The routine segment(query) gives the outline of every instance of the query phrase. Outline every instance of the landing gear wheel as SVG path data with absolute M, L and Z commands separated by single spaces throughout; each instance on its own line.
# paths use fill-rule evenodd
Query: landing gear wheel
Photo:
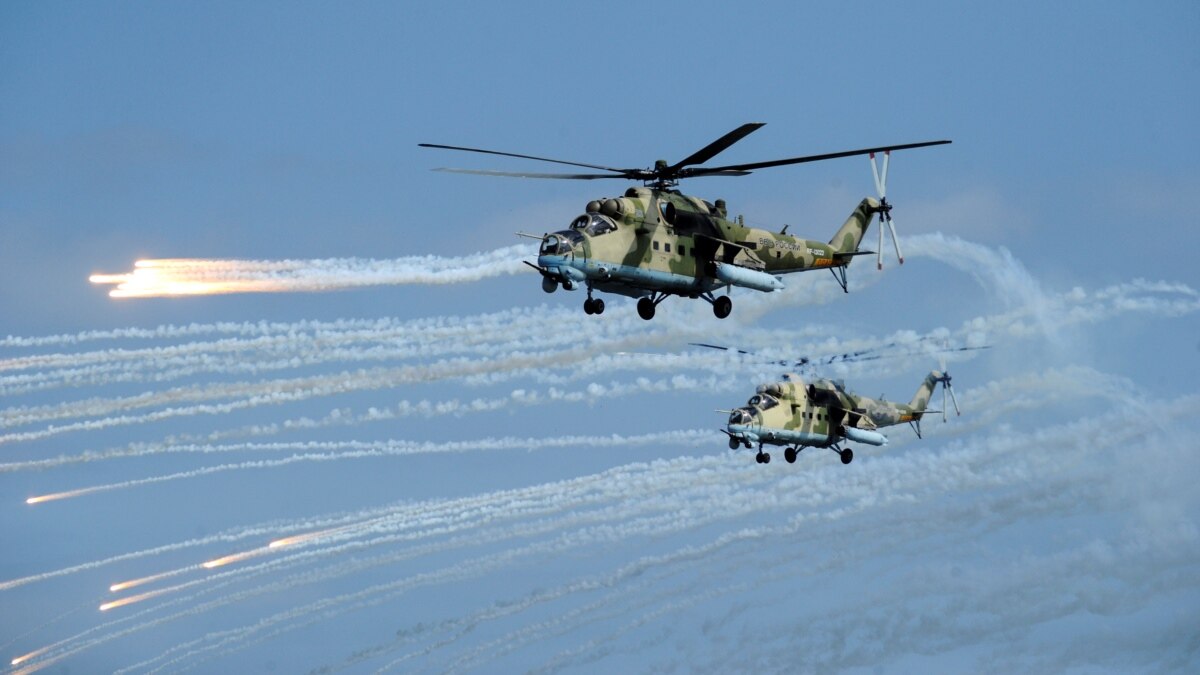
M 760 464 L 764 463 L 764 455 L 765 454 L 760 451 L 755 455 L 756 462 Z
M 729 316 L 732 310 L 732 300 L 727 296 L 719 296 L 714 300 L 712 305 L 714 314 L 718 319 L 723 319 Z
M 598 298 L 593 300 L 592 305 L 594 314 L 599 315 L 603 313 L 605 308 L 605 302 L 601 299 Z
M 851 463 L 853 459 L 853 451 L 847 448 L 841 452 L 841 459 L 842 463 L 847 465 Z
M 729 450 L 737 450 L 740 444 L 736 438 L 730 437 L 728 442 Z
M 769 464 L 771 460 L 771 456 L 770 453 L 763 453 L 763 463 L 765 464 Z
M 644 297 L 637 302 L 637 310 L 640 317 L 645 320 L 650 320 L 655 316 L 656 306 L 652 299 Z
M 584 301 L 583 306 L 584 310 L 586 314 L 591 315 L 595 313 L 593 299 L 589 298 Z
M 789 464 L 795 462 L 797 457 L 797 452 L 795 448 L 789 447 L 785 449 L 784 455 L 785 459 Z

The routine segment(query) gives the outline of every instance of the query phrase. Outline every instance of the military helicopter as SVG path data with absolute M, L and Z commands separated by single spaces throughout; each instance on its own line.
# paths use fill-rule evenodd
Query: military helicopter
M 785 446 L 784 455 L 787 463 L 794 463 L 799 452 L 806 447 L 830 448 L 839 455 L 843 464 L 849 464 L 854 457 L 852 449 L 840 447 L 850 441 L 877 446 L 887 445 L 888 439 L 877 429 L 907 422 L 921 438 L 920 422 L 925 414 L 940 412 L 946 421 L 946 396 L 948 392 L 957 415 L 961 413 L 943 360 L 940 370 L 930 371 L 907 404 L 857 395 L 849 391 L 841 380 L 816 378 L 807 384 L 795 373 L 784 374 L 783 381 L 760 385 L 744 407 L 729 411 L 728 426 L 722 431 L 728 436 L 730 449 L 757 447 L 756 462 L 769 463 L 772 455 L 762 450 L 764 444 Z M 870 360 L 884 357 L 879 348 L 826 357 L 800 359 L 793 365 L 803 368 L 835 363 Z M 942 411 L 930 411 L 927 406 L 938 384 L 942 386 Z M 946 347 L 937 350 L 942 352 L 967 351 L 991 348 L 987 346 Z M 729 350 L 723 346 L 692 343 L 698 346 Z
M 829 448 L 838 453 L 844 465 L 853 460 L 853 450 L 839 446 L 850 441 L 877 446 L 887 445 L 888 440 L 877 428 L 909 422 L 920 437 L 920 420 L 927 412 L 929 398 L 937 385 L 943 385 L 943 399 L 949 390 L 957 414 L 961 414 L 947 373 L 935 370 L 928 374 L 908 404 L 859 396 L 848 391 L 841 380 L 818 379 L 806 385 L 798 375 L 786 374 L 782 382 L 760 385 L 746 406 L 731 411 L 726 431 L 730 449 L 758 445 L 757 463 L 770 463 L 771 455 L 761 449 L 764 444 L 785 446 L 784 457 L 790 463 L 794 463 L 799 452 L 806 447 Z
M 536 266 L 545 292 L 586 287 L 585 313 L 599 315 L 605 310 L 604 300 L 592 297 L 595 290 L 638 298 L 637 311 L 644 320 L 653 319 L 658 305 L 672 295 L 703 299 L 711 304 L 716 317 L 725 318 L 733 311 L 728 289 L 739 286 L 769 293 L 785 288 L 778 275 L 815 269 L 829 269 L 843 290 L 847 291 L 846 270 L 854 256 L 872 253 L 858 248 L 875 214 L 888 225 L 899 262 L 903 261 L 885 192 L 890 152 L 951 143 L 945 140 L 885 146 L 777 160 L 712 167 L 698 167 L 765 124 L 748 122 L 674 164 L 659 159 L 652 169 L 625 169 L 474 148 L 423 143 L 419 146 L 505 156 L 593 169 L 609 173 L 542 173 L 443 168 L 434 171 L 509 177 L 588 180 L 615 178 L 643 182 L 643 187 L 630 187 L 622 196 L 592 200 L 567 229 L 543 235 Z M 709 202 L 674 190 L 681 179 L 708 176 L 745 176 L 758 169 L 859 155 L 870 155 L 878 199 L 864 198 L 828 243 L 786 234 L 787 225 L 778 233 L 745 225 L 742 216 L 730 220 L 724 199 Z M 880 226 L 878 266 L 882 269 L 883 230 Z M 877 168 L 875 154 L 883 153 L 882 171 Z

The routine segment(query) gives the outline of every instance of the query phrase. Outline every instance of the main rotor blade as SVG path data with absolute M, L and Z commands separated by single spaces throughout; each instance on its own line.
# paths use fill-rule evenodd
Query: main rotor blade
M 466 174 L 509 177 L 549 179 L 567 179 L 582 180 L 605 179 L 634 179 L 639 178 L 622 174 L 580 174 L 521 172 L 509 172 L 503 171 L 448 168 L 434 168 L 433 171 Z
M 617 179 L 651 181 L 656 177 L 652 172 L 643 170 L 632 170 L 628 173 L 622 174 L 579 174 L 527 172 L 516 172 L 439 167 L 430 170 L 441 172 L 493 176 L 526 178 L 591 180 L 596 179 Z M 750 171 L 723 171 L 721 172 L 708 173 L 697 177 L 726 176 L 740 176 L 751 175 Z
M 762 363 L 802 369 L 841 363 L 862 362 L 916 355 L 921 356 L 929 356 L 929 350 L 921 349 L 911 349 L 904 351 L 888 351 L 908 343 L 891 342 L 874 347 L 837 354 L 811 357 L 804 356 L 794 360 L 763 360 Z M 689 343 L 689 345 L 719 350 L 731 351 L 750 356 L 755 356 L 753 352 L 734 347 L 705 343 Z M 935 351 L 939 353 L 960 352 L 990 349 L 991 345 L 952 347 L 939 347 Z M 928 342 L 935 338 L 927 336 L 919 338 L 916 343 Z
M 668 172 L 673 173 L 686 166 L 704 163 L 754 131 L 762 127 L 766 123 L 747 123 L 730 132 L 684 159 L 669 167 Z
M 689 345 L 727 351 L 733 351 L 742 354 L 751 355 L 752 352 L 732 347 L 703 343 L 688 343 Z
M 553 159 L 513 153 L 457 146 L 423 143 L 418 143 L 419 147 L 454 150 L 496 155 L 526 159 L 603 170 L 623 174 L 633 171 L 641 171 L 637 169 L 622 169 L 590 164 Z
M 714 172 L 733 170 L 750 170 L 833 159 L 874 153 L 918 148 L 952 143 L 949 139 L 899 145 L 883 146 L 872 148 L 799 157 L 762 162 L 723 166 L 719 167 L 686 169 L 679 172 L 679 177 L 684 178 L 698 176 Z

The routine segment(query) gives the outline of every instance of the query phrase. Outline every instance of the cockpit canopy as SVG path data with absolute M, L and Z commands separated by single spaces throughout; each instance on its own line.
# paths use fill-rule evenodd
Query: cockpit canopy
M 756 407 L 762 410 L 767 410 L 777 406 L 779 401 L 772 396 L 767 394 L 757 394 L 749 398 L 748 405 L 752 407 Z
M 575 246 L 583 241 L 583 237 L 578 232 L 567 230 L 547 235 L 543 240 L 539 252 L 540 255 L 564 255 L 570 252 Z
M 753 418 L 750 412 L 742 407 L 731 412 L 728 423 L 731 425 L 746 425 L 751 423 Z
M 606 216 L 595 213 L 586 213 L 573 220 L 570 226 L 571 230 L 585 233 L 591 236 L 598 236 L 617 230 L 617 225 L 613 220 Z

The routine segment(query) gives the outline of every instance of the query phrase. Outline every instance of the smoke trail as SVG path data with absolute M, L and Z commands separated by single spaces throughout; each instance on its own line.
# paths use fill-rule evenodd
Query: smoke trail
M 193 478 L 231 470 L 277 468 L 299 462 L 330 461 L 404 455 L 523 448 L 533 450 L 548 447 L 632 445 L 672 443 L 696 447 L 715 443 L 710 433 L 694 430 L 630 436 L 500 439 L 483 439 L 467 442 L 409 442 L 396 440 L 383 442 L 317 442 L 213 444 L 159 444 L 49 459 L 0 464 L 0 472 L 48 468 L 91 461 L 175 453 L 215 454 L 235 452 L 306 452 L 286 459 L 229 464 L 33 497 L 26 502 L 32 504 L 154 483 Z M 1078 399 L 1097 397 L 1120 400 L 1135 388 L 1127 379 L 1106 375 L 1089 368 L 1068 367 L 991 382 L 979 389 L 967 388 L 963 394 L 967 406 L 978 411 L 967 426 L 959 426 L 948 433 L 963 434 L 983 427 L 1020 409 L 1036 409 L 1063 396 Z M 666 380 L 652 381 L 642 377 L 632 384 L 589 385 L 586 389 L 573 392 L 553 390 L 546 396 L 527 392 L 489 402 L 476 401 L 465 408 L 455 401 L 413 406 L 403 402 L 398 410 L 405 414 L 435 415 L 496 410 L 516 399 L 527 405 L 550 401 L 567 402 L 606 400 L 638 393 L 695 391 L 710 392 L 737 388 L 728 378 L 693 379 L 679 375 Z M 372 419 L 394 419 L 402 414 L 375 411 L 369 414 Z M 936 427 L 927 431 L 935 436 L 940 434 Z M 1029 392 L 1016 398 L 1012 391 Z M 351 417 L 348 422 L 362 421 Z
M 843 506 L 810 511 L 795 518 L 840 519 L 857 512 L 885 507 L 895 499 L 906 502 L 913 494 L 928 499 L 937 495 L 996 484 L 1022 484 L 1054 467 L 1061 457 L 1018 452 L 1026 446 L 1058 445 L 1091 436 L 1093 431 L 1108 431 L 1114 416 L 1110 415 L 1037 431 L 1027 436 L 1007 435 L 986 439 L 978 445 L 935 457 L 921 456 L 877 463 L 873 475 L 857 477 L 857 483 L 838 482 L 850 494 L 816 495 L 802 487 L 812 478 L 793 474 L 776 486 L 764 482 L 759 484 L 765 493 L 730 492 L 720 502 L 706 501 L 704 509 L 672 504 L 653 504 L 654 508 L 681 514 L 671 521 L 658 518 L 623 518 L 620 529 L 590 529 L 583 533 L 532 544 L 391 583 L 375 585 L 364 590 L 316 602 L 278 614 L 236 631 L 225 631 L 213 637 L 213 643 L 163 664 L 171 665 L 206 652 L 226 648 L 255 635 L 274 624 L 319 616 L 326 619 L 346 611 L 375 605 L 420 586 L 475 576 L 508 564 L 517 558 L 558 552 L 567 547 L 602 544 L 647 534 L 694 528 L 703 523 L 792 505 L 812 509 L 832 498 Z M 1141 436 L 1148 421 L 1137 412 L 1117 413 L 1119 431 L 1101 436 L 1103 447 L 1113 447 Z M 1191 415 L 1200 409 L 1200 398 L 1190 397 L 1157 408 L 1167 420 Z M 642 488 L 662 499 L 677 485 L 658 477 Z M 1001 458 L 1008 462 L 1001 473 L 979 471 Z M 295 630 L 295 623 L 277 630 Z
M 117 285 L 109 294 L 113 298 L 175 296 L 262 292 L 304 292 L 336 290 L 375 285 L 464 283 L 526 271 L 523 260 L 536 254 L 532 244 L 521 244 L 460 257 L 418 256 L 388 260 L 346 259 L 294 260 L 269 261 L 181 259 L 138 260 L 132 272 L 124 274 L 97 274 L 90 277 L 91 283 Z
M 871 476 L 871 485 L 856 484 L 851 492 L 872 496 L 871 500 L 861 502 L 850 512 L 846 506 L 817 513 L 819 518 L 841 518 L 854 511 L 882 506 L 887 502 L 878 495 L 907 489 L 914 479 L 927 482 L 935 491 L 963 489 L 961 481 L 992 485 L 998 477 L 970 471 L 963 473 L 962 461 L 974 465 L 1000 457 L 1016 456 L 1022 460 L 1019 467 L 1010 467 L 1004 472 L 1002 482 L 1019 484 L 1055 465 L 1055 458 L 1041 455 L 1013 454 L 1017 450 L 1031 443 L 1037 445 L 1061 443 L 1063 439 L 1079 439 L 1084 428 L 1105 428 L 1112 418 L 1100 418 L 1040 431 L 1028 437 L 1003 436 L 993 439 L 965 454 L 934 457 L 907 458 L 902 464 L 875 465 L 877 469 L 886 466 L 887 470 Z M 762 480 L 763 473 L 747 473 L 742 466 L 737 475 L 758 479 L 756 485 L 770 494 L 737 492 L 728 494 L 727 503 L 705 502 L 705 508 L 689 508 L 678 504 L 649 502 L 634 498 L 630 503 L 674 513 L 689 513 L 667 526 L 662 522 L 645 520 L 622 527 L 619 535 L 599 529 L 600 541 L 624 538 L 642 533 L 672 531 L 714 518 L 729 518 L 739 514 L 755 512 L 767 506 L 778 508 L 790 501 L 813 508 L 831 498 L 846 503 L 853 503 L 853 497 L 844 494 L 822 495 L 804 487 L 810 481 L 803 475 L 790 476 L 778 487 Z M 658 496 L 658 502 L 674 487 L 690 483 L 698 473 L 694 468 L 679 473 L 679 484 L 656 472 L 655 480 L 636 488 Z M 1135 419 L 1145 423 L 1145 417 L 1133 415 L 1118 425 L 1121 433 L 1104 436 L 1104 444 L 1108 446 L 1125 442 L 1141 433 L 1136 424 L 1131 427 L 1123 425 Z M 1169 418 L 1192 414 L 1200 404 L 1200 400 L 1193 397 L 1162 408 L 1163 414 Z M 541 553 L 558 548 L 551 541 L 527 549 Z M 590 538 L 577 535 L 569 538 L 577 547 Z M 350 597 L 363 598 L 381 590 L 376 587 Z M 308 610 L 316 611 L 315 606 L 287 613 L 291 616 L 303 616 Z M 329 612 L 328 607 L 343 600 L 319 602 L 322 612 Z M 510 551 L 494 559 L 507 561 L 516 552 Z M 365 602 L 373 605 L 383 600 L 375 598 Z M 719 485 L 725 485 L 731 476 L 724 476 Z M 259 630 L 264 622 L 258 622 L 252 632 Z M 921 467 L 909 466 L 915 460 Z M 678 464 L 659 462 L 659 466 Z
M 353 447 L 358 449 L 341 452 L 313 452 L 272 460 L 260 460 L 204 467 L 181 472 L 87 487 L 61 492 L 31 497 L 26 500 L 27 504 L 36 504 L 146 485 L 200 477 L 229 471 L 278 468 L 304 462 L 325 462 L 436 453 L 460 453 L 472 451 L 494 451 L 520 449 L 531 451 L 549 448 L 574 447 L 600 448 L 657 445 L 692 447 L 702 446 L 711 442 L 712 433 L 697 429 L 628 436 L 614 434 L 607 436 L 570 436 L 554 438 L 512 438 L 482 439 L 464 442 L 414 442 L 394 441 L 375 443 L 319 443 L 299 444 L 299 448 L 323 449 Z M 274 447 L 259 445 L 255 450 L 285 450 L 297 447 L 289 444 L 278 444 Z M 209 448 L 199 450 L 203 452 L 220 452 L 229 450 Z

